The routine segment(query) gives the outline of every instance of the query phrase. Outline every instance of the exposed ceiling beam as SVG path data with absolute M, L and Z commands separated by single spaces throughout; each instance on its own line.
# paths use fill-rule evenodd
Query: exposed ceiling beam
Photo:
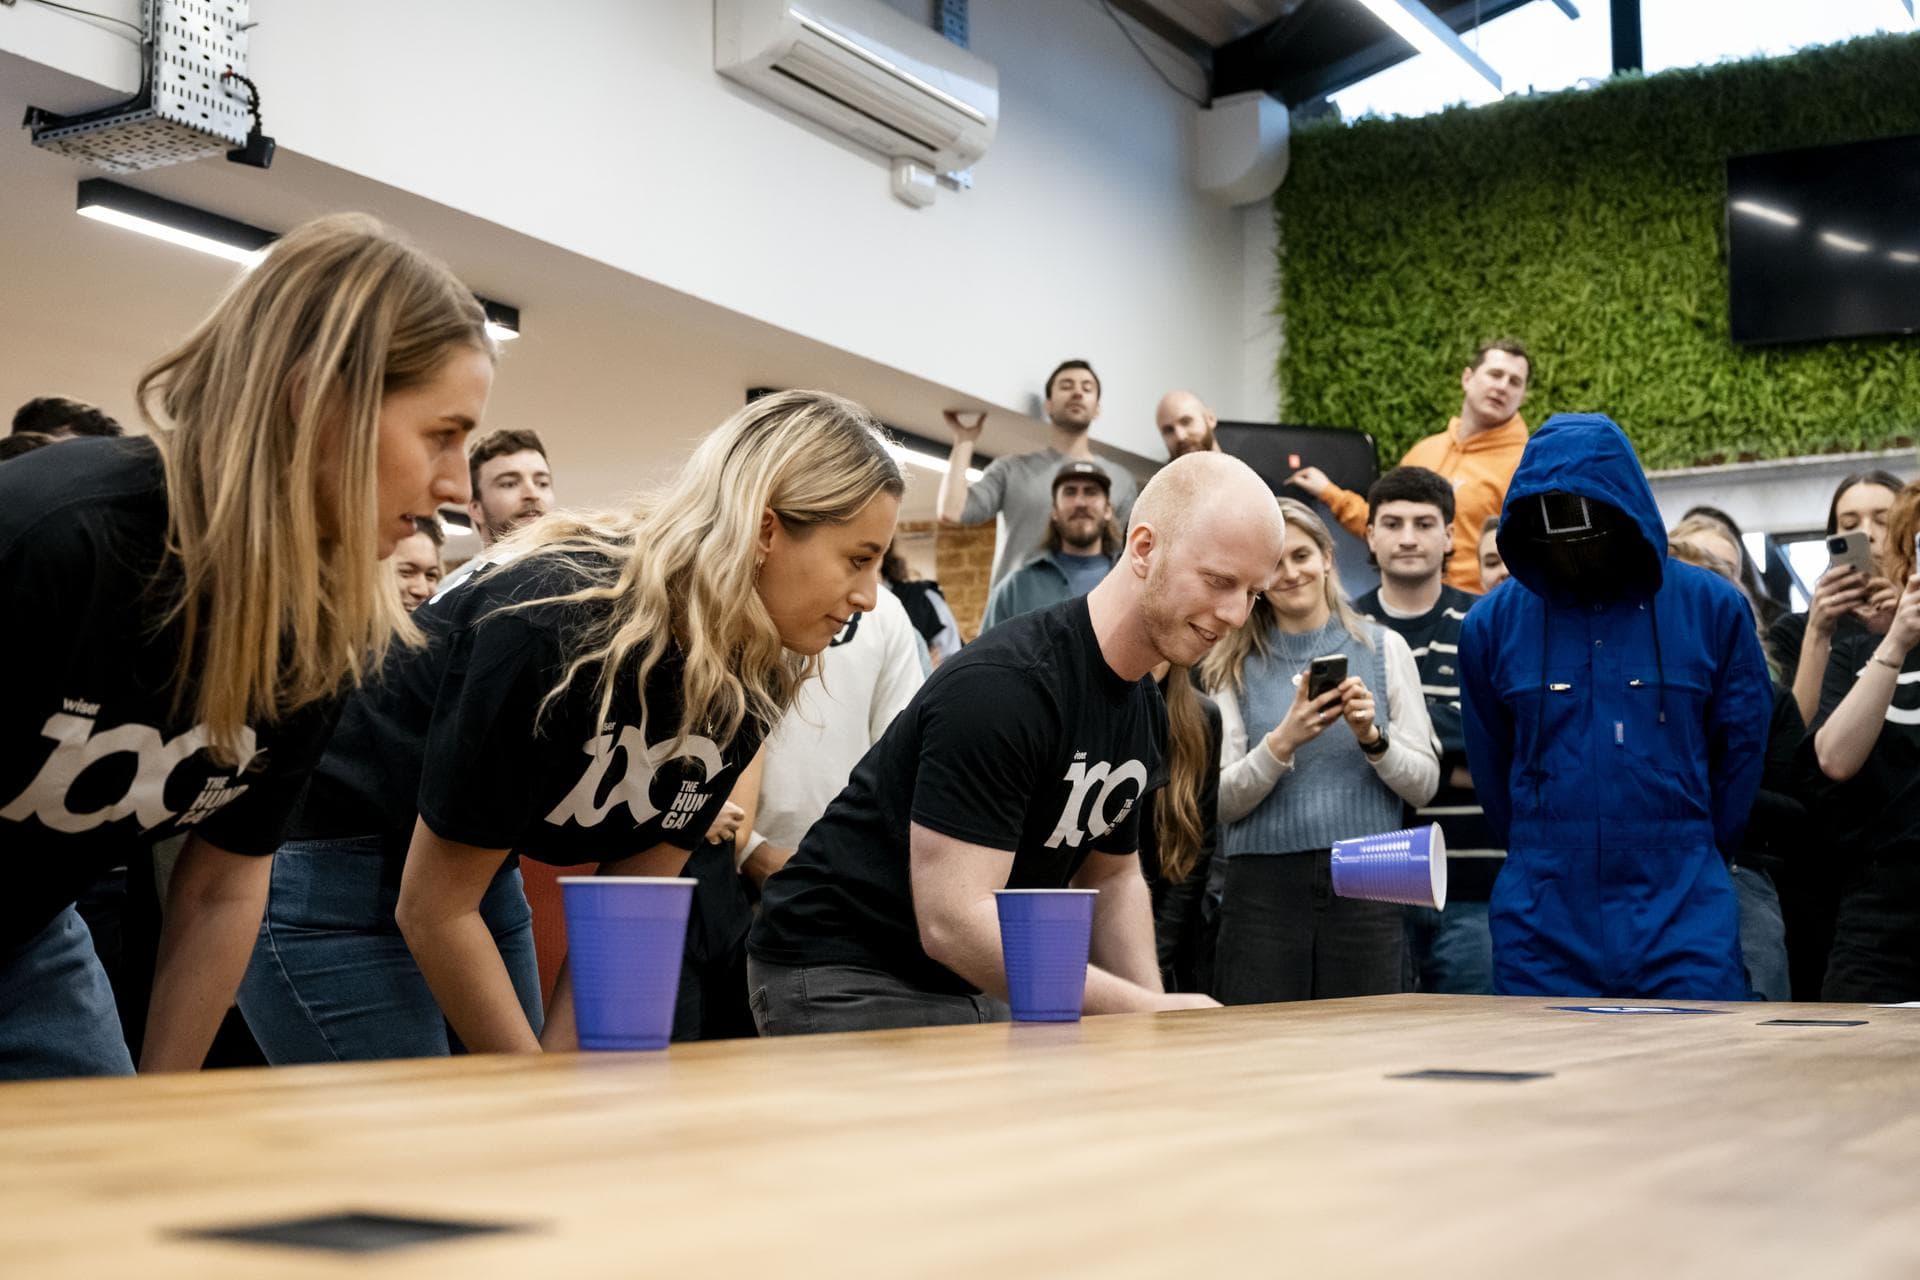
M 1316 17 L 1324 17 L 1326 5 L 1352 5 L 1355 11 L 1374 21 L 1354 0 L 1312 0 L 1267 26 L 1214 51 L 1214 95 L 1223 96 L 1256 89 L 1266 91 L 1292 107 L 1350 86 L 1415 55 L 1416 51 L 1402 39 L 1390 33 L 1344 57 L 1318 67 L 1288 68 L 1285 52 L 1292 37 Z M 1533 0 L 1468 0 L 1437 11 L 1440 21 L 1459 34 L 1518 9 Z

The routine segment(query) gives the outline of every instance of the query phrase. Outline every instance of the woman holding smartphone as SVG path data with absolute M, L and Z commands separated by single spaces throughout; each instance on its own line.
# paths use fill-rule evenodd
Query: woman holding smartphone
M 1285 498 L 1277 500 L 1289 530 L 1280 570 L 1244 626 L 1222 638 L 1201 664 L 1202 684 L 1214 694 L 1224 721 L 1218 806 L 1227 871 L 1212 993 L 1226 1005 L 1392 993 L 1404 989 L 1405 911 L 1396 905 L 1337 898 L 1331 894 L 1331 845 L 1336 841 L 1400 828 L 1406 807 L 1426 804 L 1437 790 L 1440 764 L 1415 662 L 1403 638 L 1353 612 L 1340 586 L 1330 532 L 1310 508 Z M 1344 661 L 1346 675 L 1316 697 L 1309 688 L 1310 668 L 1317 657 Z
M 129 1073 L 133 1068 L 106 976 L 72 903 L 93 877 L 166 836 L 189 833 L 169 885 L 140 1068 L 197 1069 L 229 1005 L 259 930 L 273 849 L 332 722 L 337 691 L 377 664 L 395 638 L 417 645 L 382 559 L 439 505 L 465 501 L 464 437 L 484 412 L 495 359 L 479 303 L 445 268 L 360 216 L 310 222 L 277 242 L 182 343 L 145 372 L 136 391 L 153 436 L 68 441 L 0 467 L 0 578 L 14 619 L 1 640 L 15 676 L 0 717 L 0 839 L 12 872 L 0 909 L 0 1078 Z
M 726 803 L 731 786 L 850 615 L 871 609 L 905 481 L 876 422 L 857 404 L 818 392 L 789 392 L 756 400 L 710 433 L 672 482 L 628 512 L 550 515 L 494 545 L 477 571 L 415 612 L 428 644 L 403 656 L 349 702 L 315 777 L 292 841 L 280 851 L 258 950 L 241 991 L 241 1009 L 272 1063 L 447 1055 L 450 1029 L 474 1053 L 576 1045 L 564 972 L 544 1023 L 518 855 L 560 865 L 599 863 L 602 875 L 678 875 Z
M 1901 489 L 1888 509 L 1881 571 L 1904 586 L 1884 637 L 1860 629 L 1835 639 L 1813 737 L 1820 772 L 1837 786 L 1827 802 L 1833 810 L 1858 815 L 1850 839 L 1834 851 L 1842 861 L 1839 906 L 1820 998 L 1836 1001 L 1903 1002 L 1920 998 L 1920 652 L 1920 574 L 1915 574 L 1916 536 L 1920 534 L 1920 484 Z
M 1817 713 L 1823 681 L 1836 635 L 1844 635 L 1865 627 L 1884 635 L 1899 588 L 1873 571 L 1885 552 L 1888 512 L 1903 482 L 1886 471 L 1857 472 L 1841 481 L 1833 494 L 1825 527 L 1829 539 L 1857 532 L 1865 537 L 1867 564 L 1834 562 L 1818 581 L 1806 613 L 1782 615 L 1771 627 L 1766 638 L 1769 660 L 1785 679 L 1790 674 L 1795 701 L 1802 718 L 1810 723 Z

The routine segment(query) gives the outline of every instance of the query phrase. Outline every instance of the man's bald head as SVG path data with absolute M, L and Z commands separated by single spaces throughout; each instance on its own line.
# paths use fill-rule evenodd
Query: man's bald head
M 1156 424 L 1171 459 L 1194 453 L 1218 450 L 1215 435 L 1216 417 L 1198 397 L 1190 391 L 1174 390 L 1163 396 L 1156 410 Z
M 1134 504 L 1121 581 L 1130 583 L 1143 628 L 1159 658 L 1183 667 L 1198 662 L 1222 636 L 1244 624 L 1253 604 L 1277 572 L 1284 549 L 1286 527 L 1270 487 L 1245 463 L 1221 453 L 1192 453 L 1172 460 L 1151 479 Z
M 1175 458 L 1159 470 L 1141 491 L 1132 510 L 1129 534 L 1144 525 L 1152 527 L 1159 543 L 1175 541 L 1219 519 L 1235 522 L 1249 521 L 1272 528 L 1276 538 L 1284 538 L 1284 524 L 1270 488 L 1246 463 L 1223 453 L 1194 453 Z

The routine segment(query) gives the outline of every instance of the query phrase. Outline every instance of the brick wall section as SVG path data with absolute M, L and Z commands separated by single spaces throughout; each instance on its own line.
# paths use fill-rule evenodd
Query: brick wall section
M 990 521 L 978 526 L 938 526 L 935 522 L 907 521 L 899 524 L 899 533 L 932 533 L 936 539 L 936 578 L 966 640 L 971 641 L 976 635 L 987 604 L 996 536 L 996 524 Z

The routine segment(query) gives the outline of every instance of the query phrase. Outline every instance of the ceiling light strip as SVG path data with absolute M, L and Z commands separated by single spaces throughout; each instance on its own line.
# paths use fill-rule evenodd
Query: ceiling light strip
M 1463 42 L 1457 34 L 1419 0 L 1358 0 L 1377 18 L 1419 51 L 1456 57 L 1492 85 L 1497 92 L 1503 89 L 1500 74 Z

